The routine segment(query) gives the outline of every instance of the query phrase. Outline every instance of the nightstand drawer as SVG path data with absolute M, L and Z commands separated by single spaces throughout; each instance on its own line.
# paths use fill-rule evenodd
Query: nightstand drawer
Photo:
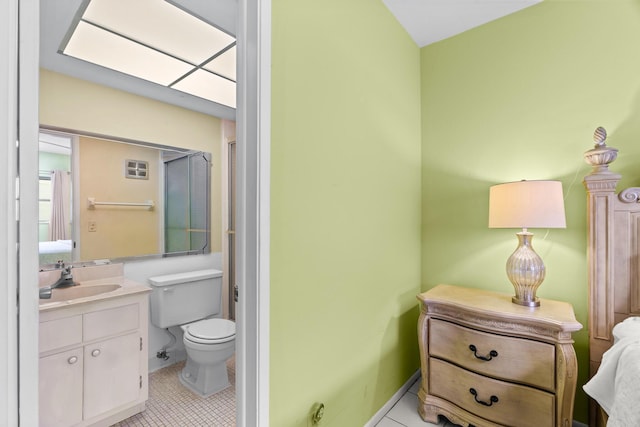
M 553 345 L 525 339 L 496 335 L 479 331 L 436 319 L 430 319 L 429 342 L 429 355 L 450 361 L 456 364 L 479 373 L 506 380 L 531 385 L 551 391 L 555 391 L 555 349 Z
M 550 427 L 554 425 L 555 415 L 555 395 L 536 389 L 487 378 L 437 359 L 429 358 L 429 384 L 430 394 L 446 400 L 469 412 L 498 424 L 522 427 Z

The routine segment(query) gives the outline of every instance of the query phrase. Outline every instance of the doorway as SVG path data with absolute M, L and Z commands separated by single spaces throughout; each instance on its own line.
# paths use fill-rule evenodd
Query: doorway
M 7 257 L 2 257 L 3 277 L 9 285 L 0 292 L 0 316 L 8 320 L 1 329 L 8 345 L 0 353 L 1 415 L 0 424 L 26 426 L 37 426 L 38 308 L 35 293 L 37 253 L 37 200 L 32 196 L 37 193 L 38 87 L 39 5 L 37 0 L 9 0 L 0 4 L 1 36 L 0 52 L 8 66 L 0 68 L 0 92 L 6 94 L 6 102 L 0 106 L 0 133 L 3 137 L 3 168 L 6 172 L 0 184 L 9 201 L 15 200 L 21 216 L 10 205 L 0 215 L 6 225 L 0 249 Z M 254 1 L 239 0 L 238 55 L 239 61 L 238 140 L 248 142 L 238 149 L 238 167 L 237 282 L 243 284 L 244 294 L 238 300 L 238 348 L 240 352 L 238 387 L 238 426 L 258 426 L 268 425 L 268 291 L 268 255 L 269 167 L 268 160 L 269 138 L 269 72 L 271 20 L 269 0 Z M 28 195 L 19 199 L 15 180 L 20 170 L 20 194 Z M 247 43 L 254 47 L 247 50 Z

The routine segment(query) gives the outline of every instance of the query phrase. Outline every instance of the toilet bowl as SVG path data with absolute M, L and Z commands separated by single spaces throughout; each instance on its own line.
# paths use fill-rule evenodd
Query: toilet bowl
M 184 332 L 183 341 L 187 354 L 187 361 L 179 376 L 181 383 L 195 393 L 203 397 L 207 397 L 230 386 L 227 369 L 226 362 L 235 352 L 235 323 L 229 320 L 215 318 L 198 321 L 180 326 Z
M 187 355 L 187 362 L 179 375 L 180 383 L 198 395 L 206 397 L 224 389 L 230 385 L 226 362 L 235 353 L 235 322 L 220 318 L 222 311 L 222 272 L 214 269 L 184 272 L 148 278 L 153 290 L 150 298 L 151 320 L 152 324 L 163 329 L 179 325 L 184 332 L 183 341 Z

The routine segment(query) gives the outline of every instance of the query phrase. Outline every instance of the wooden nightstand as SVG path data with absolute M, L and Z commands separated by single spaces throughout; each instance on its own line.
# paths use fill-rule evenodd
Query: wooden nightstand
M 582 325 L 576 321 L 572 307 L 569 303 L 541 299 L 541 306 L 537 308 L 522 307 L 511 302 L 511 295 L 447 285 L 440 285 L 418 296 L 422 306 L 418 326 L 422 378 L 418 409 L 423 420 L 435 423 L 439 415 L 444 415 L 452 422 L 463 426 L 570 427 L 572 423 L 573 407 L 577 377 L 577 364 L 571 333 L 581 329 Z

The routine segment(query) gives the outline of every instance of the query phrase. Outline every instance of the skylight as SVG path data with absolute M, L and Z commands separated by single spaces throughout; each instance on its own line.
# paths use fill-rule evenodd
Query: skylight
M 60 47 L 60 53 L 86 61 L 230 107 L 236 108 L 236 42 L 234 37 L 163 0 L 89 0 L 72 28 L 66 42 Z

